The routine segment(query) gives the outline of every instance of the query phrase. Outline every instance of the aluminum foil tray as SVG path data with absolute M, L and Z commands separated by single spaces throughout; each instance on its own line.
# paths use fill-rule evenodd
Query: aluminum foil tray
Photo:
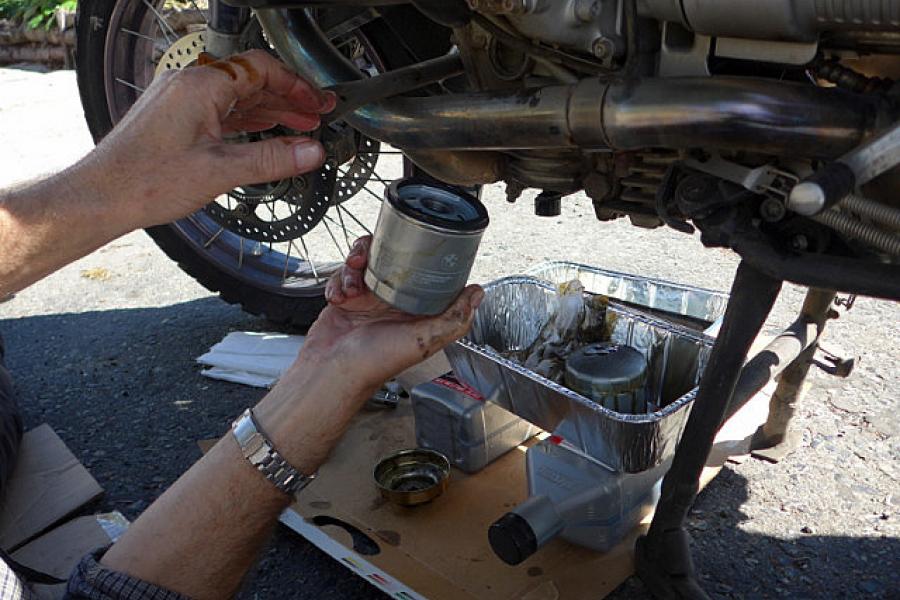
M 555 433 L 577 448 L 615 470 L 632 473 L 644 471 L 660 464 L 673 455 L 682 432 L 713 342 L 712 338 L 613 303 L 605 311 L 613 342 L 634 346 L 647 356 L 649 367 L 647 396 L 659 409 L 652 413 L 631 415 L 614 412 L 502 356 L 505 352 L 522 350 L 529 347 L 556 311 L 559 296 L 554 285 L 533 277 L 520 276 L 501 279 L 485 286 L 485 298 L 478 310 L 471 333 L 445 350 L 456 376 L 471 385 L 490 400 L 546 430 Z
M 580 280 L 586 291 L 626 302 L 671 315 L 676 315 L 693 319 L 708 326 L 724 315 L 729 296 L 724 293 L 661 280 L 601 269 L 596 267 L 572 262 L 554 261 L 540 264 L 528 270 L 526 274 L 555 284 L 559 284 L 576 279 Z

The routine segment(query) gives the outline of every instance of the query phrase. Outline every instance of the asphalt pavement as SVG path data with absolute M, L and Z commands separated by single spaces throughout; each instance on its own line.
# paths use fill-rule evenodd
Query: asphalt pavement
M 261 396 L 259 391 L 202 378 L 193 359 L 232 330 L 268 330 L 268 324 L 220 301 L 178 269 L 143 232 L 135 232 L 66 267 L 0 306 L 0 327 L 29 428 L 48 421 L 107 491 L 91 510 L 120 510 L 133 520 L 200 455 L 195 441 L 221 435 L 235 416 Z M 803 433 L 800 449 L 775 466 L 755 459 L 728 465 L 700 497 L 689 517 L 695 559 L 705 587 L 717 598 L 900 598 L 900 427 L 897 416 L 900 381 L 900 306 L 861 298 L 853 309 L 828 326 L 824 346 L 838 354 L 857 357 L 857 368 L 848 380 L 835 379 L 813 369 L 812 388 L 799 410 L 793 427 Z M 598 223 L 585 197 L 565 199 L 563 216 L 544 220 L 533 216 L 529 197 L 512 206 L 503 201 L 502 188 L 492 187 L 485 198 L 492 218 L 473 277 L 478 282 L 517 272 L 543 260 L 563 258 L 725 290 L 738 262 L 729 252 L 703 249 L 698 239 L 668 230 L 643 231 L 624 222 Z M 58 170 L 90 150 L 92 144 L 83 120 L 73 73 L 0 68 L 0 187 Z M 241 598 L 380 598 L 384 596 L 293 533 L 279 528 L 248 580 Z M 768 330 L 789 323 L 798 309 L 803 292 L 790 286 L 775 308 Z M 646 598 L 642 584 L 632 577 L 612 597 Z

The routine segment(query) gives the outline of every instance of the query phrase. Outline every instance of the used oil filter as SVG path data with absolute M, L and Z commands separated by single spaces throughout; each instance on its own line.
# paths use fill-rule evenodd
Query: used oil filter
M 417 315 L 436 315 L 448 308 L 466 285 L 483 232 L 489 223 L 487 210 L 475 197 L 458 189 L 435 182 L 416 178 L 397 180 L 386 188 L 386 197 L 380 210 L 364 278 L 367 285 L 378 298 L 400 310 Z
M 566 361 L 565 383 L 571 389 L 607 408 L 622 413 L 637 414 L 646 412 L 645 388 L 648 367 L 647 361 L 641 352 L 629 345 L 609 343 L 596 343 L 582 347 L 571 354 Z

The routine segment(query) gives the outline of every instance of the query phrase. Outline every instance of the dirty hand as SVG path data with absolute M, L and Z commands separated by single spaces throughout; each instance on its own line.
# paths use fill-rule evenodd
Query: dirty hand
M 272 181 L 311 171 L 323 164 L 324 152 L 318 142 L 302 136 L 270 138 L 250 143 L 227 142 L 224 136 L 236 132 L 264 131 L 278 124 L 300 131 L 312 131 L 320 125 L 320 116 L 333 110 L 336 99 L 333 94 L 317 90 L 263 50 L 254 50 L 225 59 L 177 71 L 167 71 L 155 80 L 122 120 L 84 161 L 93 175 L 95 189 L 107 191 L 111 205 L 131 202 L 123 210 L 134 222 L 133 227 L 144 227 L 169 222 L 195 212 L 220 194 L 240 185 Z
M 474 318 L 474 314 L 485 293 L 477 284 L 466 287 L 450 307 L 440 315 L 429 317 L 411 315 L 391 307 L 377 298 L 367 287 L 363 278 L 372 241 L 371 236 L 365 236 L 355 242 L 342 268 L 332 276 L 326 287 L 326 299 L 329 303 L 309 333 L 307 344 L 312 341 L 311 349 L 328 348 L 351 362 L 361 383 L 368 387 L 376 387 L 403 370 L 425 359 L 468 332 Z
M 368 259 L 371 236 L 356 240 L 342 268 L 331 277 L 326 288 L 326 297 L 329 303 L 309 330 L 299 357 L 265 399 L 256 407 L 255 412 L 263 424 L 274 432 L 276 444 L 289 459 L 294 459 L 309 472 L 318 468 L 363 403 L 387 380 L 431 355 L 468 332 L 485 292 L 477 285 L 468 286 L 444 313 L 433 317 L 414 316 L 392 308 L 375 297 L 362 280 Z

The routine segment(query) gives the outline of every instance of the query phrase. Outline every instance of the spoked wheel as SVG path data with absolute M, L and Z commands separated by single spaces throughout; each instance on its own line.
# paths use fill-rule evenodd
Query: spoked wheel
M 386 184 L 403 175 L 405 163 L 402 153 L 363 135 L 343 122 L 324 127 L 318 134 L 328 150 L 329 159 L 320 171 L 289 179 L 234 189 L 187 218 L 147 230 L 156 243 L 184 270 L 210 290 L 219 292 L 225 300 L 282 325 L 309 326 L 324 305 L 324 286 L 330 274 L 339 267 L 354 239 L 373 230 Z M 203 23 L 198 24 L 193 32 L 178 34 L 167 18 L 171 0 L 85 0 L 79 3 L 77 61 L 78 83 L 88 125 L 97 142 L 119 121 L 160 71 L 190 67 L 205 48 Z M 333 43 L 365 72 L 372 74 L 430 57 L 441 51 L 439 47 L 415 52 L 407 39 L 398 44 L 392 27 L 383 18 L 362 22 L 361 27 L 333 27 Z M 253 21 L 244 34 L 244 47 L 271 49 Z M 289 130 L 277 128 L 257 135 L 268 136 L 291 134 Z M 190 5 L 205 17 L 205 1 Z

